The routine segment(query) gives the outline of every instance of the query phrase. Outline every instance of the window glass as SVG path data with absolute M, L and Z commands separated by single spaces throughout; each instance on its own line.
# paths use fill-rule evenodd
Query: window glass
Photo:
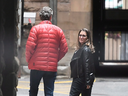
M 105 41 L 105 60 L 118 60 L 116 61 L 121 60 L 128 60 L 128 33 L 127 32 L 115 31 L 106 31 L 105 34 L 105 39 L 104 37 Z
M 127 2 L 124 1 L 126 0 L 105 0 L 105 9 L 126 9 L 126 6 L 125 6 Z
M 108 62 L 100 62 L 100 66 L 113 65 L 128 65 L 128 63 L 126 62 L 116 62 L 119 61 L 127 61 L 128 59 L 128 33 L 123 31 L 106 31 L 105 34 L 105 39 L 104 37 L 105 41 L 105 56 L 104 60 Z M 113 61 L 115 62 L 110 62 Z

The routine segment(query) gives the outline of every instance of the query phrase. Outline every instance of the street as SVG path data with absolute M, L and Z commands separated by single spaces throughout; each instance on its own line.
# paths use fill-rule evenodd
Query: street
M 101 78 L 97 77 L 94 83 L 92 91 L 92 96 L 128 96 L 128 78 Z M 54 96 L 69 96 L 69 93 L 72 79 L 56 79 L 54 92 Z M 21 76 L 23 77 L 19 78 L 18 87 L 17 87 L 18 89 L 17 96 L 29 96 L 29 76 Z M 44 96 L 43 84 L 41 81 L 39 88 L 38 96 Z

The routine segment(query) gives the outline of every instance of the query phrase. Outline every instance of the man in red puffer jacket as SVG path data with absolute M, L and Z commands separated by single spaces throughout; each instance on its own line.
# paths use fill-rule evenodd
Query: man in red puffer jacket
M 44 90 L 45 96 L 53 96 L 54 86 L 54 82 L 56 77 L 57 71 L 57 65 L 58 61 L 62 59 L 67 52 L 68 50 L 67 44 L 64 33 L 63 32 L 58 26 L 52 25 L 51 21 L 50 23 L 53 14 L 53 10 L 49 7 L 43 7 L 43 8 L 40 12 L 40 18 L 42 21 L 41 23 L 31 28 L 30 32 L 26 45 L 26 61 L 28 62 L 28 66 L 31 71 L 30 72 L 30 85 L 29 96 L 37 96 L 38 92 L 38 87 L 41 79 L 43 78 L 44 86 Z

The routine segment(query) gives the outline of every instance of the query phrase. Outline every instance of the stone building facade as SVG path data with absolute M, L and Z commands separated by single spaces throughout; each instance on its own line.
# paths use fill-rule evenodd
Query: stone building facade
M 59 73 L 57 74 L 63 74 L 63 73 L 67 75 L 67 73 L 68 75 L 70 70 L 69 67 L 69 63 L 74 50 L 76 46 L 77 40 L 77 35 L 79 30 L 85 27 L 91 31 L 92 31 L 92 0 L 56 0 L 57 2 L 57 27 L 58 25 L 62 29 L 64 33 L 68 44 L 69 50 L 65 57 L 59 62 L 59 65 L 58 70 L 62 70 L 57 72 Z M 49 6 L 50 2 L 50 0 L 24 0 L 24 12 L 36 12 L 36 14 L 35 25 L 40 23 L 41 21 L 39 17 L 39 12 L 41 8 L 45 6 Z M 21 64 L 23 65 L 27 64 L 26 63 L 24 56 L 25 57 L 25 44 L 27 39 L 25 36 L 25 39 L 22 39 L 22 45 L 24 48 L 22 48 L 22 52 L 20 53 L 23 53 L 21 57 Z

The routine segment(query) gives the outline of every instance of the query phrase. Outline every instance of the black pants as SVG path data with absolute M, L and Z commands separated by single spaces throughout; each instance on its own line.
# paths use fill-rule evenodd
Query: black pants
M 70 91 L 70 95 L 68 96 L 79 96 L 81 92 L 82 96 L 91 96 L 91 92 L 93 83 L 89 86 L 91 86 L 90 89 L 86 89 L 85 82 L 84 78 L 73 78 L 73 80 Z

